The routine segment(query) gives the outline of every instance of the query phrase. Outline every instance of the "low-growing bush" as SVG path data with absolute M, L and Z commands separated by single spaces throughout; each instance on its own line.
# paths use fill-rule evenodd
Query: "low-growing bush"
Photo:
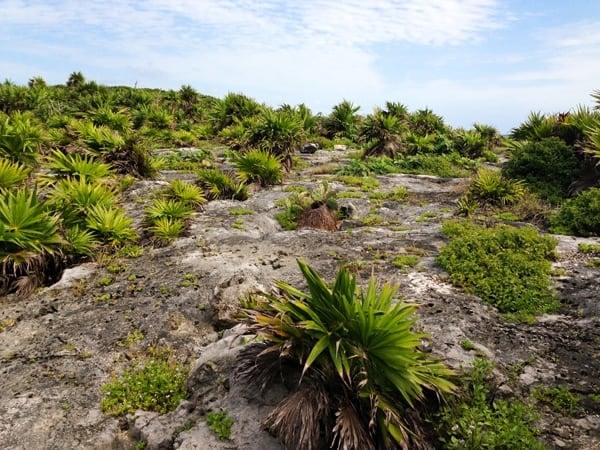
M 489 228 L 465 222 L 445 222 L 442 228 L 443 232 L 450 237 L 450 242 L 441 250 L 438 262 L 449 273 L 452 283 L 480 297 L 504 313 L 512 313 L 522 318 L 537 314 L 553 311 L 559 306 L 550 285 L 551 259 L 557 242 L 554 238 L 540 235 L 533 227 L 518 228 L 502 225 Z
M 592 188 L 565 202 L 555 216 L 551 217 L 550 221 L 551 225 L 550 230 L 555 233 L 580 236 L 600 236 L 600 188 Z
M 116 416 L 135 412 L 137 409 L 156 412 L 163 414 L 172 411 L 178 406 L 179 402 L 187 396 L 185 386 L 188 370 L 173 359 L 170 354 L 158 353 L 139 367 L 127 370 L 119 377 L 101 387 L 104 397 L 101 403 L 101 408 L 105 413 Z
M 536 439 L 536 431 L 534 425 L 538 417 L 534 409 L 517 400 L 511 399 L 511 401 L 493 399 L 489 381 L 493 368 L 492 364 L 485 359 L 477 358 L 474 362 L 473 370 L 465 379 L 460 396 L 450 399 L 449 403 L 431 421 L 438 434 L 440 448 L 456 450 L 505 449 L 523 449 L 542 450 L 546 448 L 541 442 Z

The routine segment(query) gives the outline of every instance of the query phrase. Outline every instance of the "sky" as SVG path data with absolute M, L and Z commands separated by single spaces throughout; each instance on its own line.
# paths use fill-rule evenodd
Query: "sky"
M 556 113 L 570 111 L 578 105 L 593 106 L 592 91 L 600 88 L 600 0 L 585 0 L 261 0 L 0 0 L 0 78 L 24 85 L 33 76 L 41 76 L 50 84 L 65 83 L 71 73 L 80 70 L 86 78 L 102 84 L 177 89 L 186 84 L 205 94 L 223 98 L 228 92 L 242 93 L 271 106 L 305 104 L 316 113 L 328 114 L 334 105 L 349 99 L 366 115 L 387 101 L 402 102 L 412 111 L 429 107 L 453 126 L 469 128 L 476 122 L 491 125 L 505 133 L 525 120 L 530 112 Z

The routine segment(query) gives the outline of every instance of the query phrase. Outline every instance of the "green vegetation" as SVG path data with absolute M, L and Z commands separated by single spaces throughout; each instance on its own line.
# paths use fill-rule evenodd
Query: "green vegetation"
M 580 243 L 578 246 L 578 250 L 582 253 L 589 255 L 598 256 L 600 256 L 600 244 L 592 244 Z
M 408 254 L 397 255 L 393 260 L 391 264 L 395 267 L 402 269 L 409 267 L 413 267 L 417 265 L 420 259 L 420 257 L 416 255 Z
M 555 216 L 551 217 L 551 231 L 555 233 L 580 236 L 600 236 L 600 188 L 591 188 L 575 197 L 566 201 Z
M 298 227 L 298 222 L 303 212 L 311 208 L 316 208 L 322 205 L 326 205 L 329 210 L 337 213 L 338 207 L 336 199 L 337 193 L 331 189 L 329 183 L 325 180 L 309 193 L 304 190 L 294 192 L 288 197 L 277 204 L 285 209 L 275 214 L 275 218 L 284 230 L 294 230 Z
M 147 411 L 153 411 L 163 414 L 173 410 L 177 407 L 180 401 L 186 397 L 185 382 L 187 378 L 188 370 L 178 363 L 169 352 L 155 351 L 148 360 L 136 367 L 126 370 L 122 374 L 103 386 L 101 390 L 104 396 L 100 406 L 105 413 L 116 416 L 132 413 L 139 409 Z
M 553 238 L 541 235 L 532 227 L 516 228 L 503 225 L 488 228 L 465 222 L 445 222 L 442 231 L 450 237 L 450 242 L 441 250 L 438 262 L 450 275 L 452 283 L 480 297 L 504 313 L 511 313 L 524 319 L 533 315 L 553 311 L 559 306 L 550 286 L 551 260 L 557 242 Z
M 578 395 L 573 393 L 566 388 L 561 386 L 553 387 L 539 385 L 533 389 L 531 394 L 533 398 L 541 402 L 550 406 L 555 411 L 563 415 L 574 416 L 581 412 L 579 405 L 581 401 L 581 397 Z
M 534 409 L 515 399 L 509 401 L 500 399 L 492 399 L 492 390 L 489 385 L 489 381 L 493 368 L 492 364 L 486 359 L 475 358 L 472 372 L 465 378 L 458 397 L 450 399 L 448 405 L 430 420 L 436 430 L 440 444 L 440 448 L 461 450 L 498 449 L 504 448 L 509 449 L 523 448 L 541 450 L 547 448 L 536 439 L 536 431 L 533 427 L 538 417 Z
M 256 384 L 264 390 L 272 381 L 281 379 L 281 371 L 296 373 L 300 380 L 290 384 L 291 393 L 267 416 L 266 423 L 279 437 L 287 448 L 316 448 L 333 445 L 348 448 L 393 448 L 419 442 L 425 435 L 419 425 L 418 404 L 425 399 L 425 392 L 432 391 L 441 394 L 452 391 L 454 387 L 448 378 L 453 374 L 447 367 L 417 349 L 425 335 L 413 331 L 415 306 L 396 300 L 396 289 L 388 284 L 379 288 L 373 278 L 365 291 L 357 287 L 355 278 L 345 269 L 341 268 L 331 288 L 308 264 L 298 262 L 308 287 L 308 292 L 301 291 L 283 282 L 276 282 L 280 295 L 251 296 L 243 301 L 249 325 L 262 341 L 248 346 L 241 352 L 241 376 L 246 381 Z
M 228 415 L 227 411 L 221 410 L 219 411 L 212 411 L 206 414 L 206 421 L 209 427 L 212 431 L 216 433 L 217 437 L 221 440 L 226 440 L 230 438 L 231 434 L 231 428 L 234 422 L 233 418 Z

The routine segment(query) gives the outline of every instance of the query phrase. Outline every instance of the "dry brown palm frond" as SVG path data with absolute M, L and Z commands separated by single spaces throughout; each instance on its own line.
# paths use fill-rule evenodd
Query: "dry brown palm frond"
M 268 415 L 264 422 L 265 426 L 282 439 L 284 448 L 290 450 L 294 449 L 313 450 L 324 448 L 324 443 L 329 441 L 327 431 L 331 429 L 327 426 L 330 421 L 330 404 L 332 400 L 329 396 L 323 383 L 318 382 L 305 382 L 294 392 L 277 405 L 275 409 Z
M 337 231 L 339 223 L 334 213 L 328 208 L 326 204 L 322 204 L 315 208 L 309 208 L 303 211 L 299 217 L 297 229 L 301 229 L 306 228 L 323 230 L 328 231 Z
M 333 430 L 334 439 L 333 446 L 340 450 L 375 450 L 375 446 L 366 426 L 365 425 L 356 409 L 350 400 L 346 399 L 340 406 L 336 414 L 336 421 Z

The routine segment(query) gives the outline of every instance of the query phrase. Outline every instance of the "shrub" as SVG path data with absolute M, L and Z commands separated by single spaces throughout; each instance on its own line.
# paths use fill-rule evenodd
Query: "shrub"
M 198 186 L 183 180 L 177 179 L 172 181 L 166 191 L 167 198 L 176 199 L 191 207 L 197 208 L 206 202 L 206 199 Z
M 555 233 L 580 236 L 600 236 L 600 188 L 593 188 L 579 194 L 577 197 L 567 200 L 562 206 L 556 215 L 550 218 L 551 227 L 551 231 Z
M 226 411 L 220 410 L 222 411 L 213 411 L 209 412 L 206 416 L 206 421 L 210 429 L 214 431 L 217 435 L 220 440 L 225 440 L 230 438 L 231 434 L 231 428 L 234 422 L 232 417 L 230 417 Z
M 452 283 L 463 288 L 468 292 L 474 293 L 503 312 L 525 316 L 554 311 L 557 307 L 557 301 L 550 287 L 551 258 L 557 241 L 551 237 L 539 235 L 537 231 L 531 227 L 515 228 L 504 225 L 487 228 L 463 222 L 445 222 L 441 230 L 452 239 L 440 252 L 438 262 L 449 273 Z
M 53 177 L 58 179 L 67 178 L 75 178 L 82 179 L 87 182 L 94 182 L 108 177 L 111 173 L 109 165 L 95 160 L 95 158 L 89 155 L 71 154 L 66 154 L 60 151 L 56 150 L 51 153 L 47 167 Z
M 299 380 L 290 384 L 291 393 L 270 413 L 265 422 L 270 429 L 278 434 L 287 449 L 309 448 L 386 449 L 401 448 L 419 442 L 422 437 L 416 406 L 428 390 L 440 394 L 453 390 L 453 385 L 448 379 L 452 372 L 444 365 L 418 350 L 424 335 L 411 331 L 415 321 L 415 306 L 395 300 L 396 289 L 388 284 L 379 289 L 372 278 L 366 291 L 357 289 L 355 277 L 346 269 L 341 268 L 331 288 L 308 264 L 298 262 L 309 290 L 304 292 L 282 282 L 276 283 L 280 295 L 254 296 L 244 302 L 251 332 L 256 332 L 264 341 L 246 347 L 241 353 L 240 374 L 243 379 L 264 389 L 275 380 L 282 380 L 282 371 L 292 377 L 290 370 L 298 370 Z
M 96 205 L 89 208 L 86 224 L 87 228 L 95 232 L 101 241 L 116 246 L 124 244 L 128 241 L 134 240 L 137 237 L 132 225 L 133 220 L 125 215 L 124 211 L 119 208 L 110 208 L 100 205 Z
M 183 232 L 185 228 L 185 223 L 180 219 L 167 216 L 163 216 L 154 220 L 148 229 L 159 242 L 163 243 L 167 243 L 180 236 Z
M 164 414 L 175 409 L 179 403 L 187 395 L 185 385 L 188 371 L 171 358 L 158 355 L 145 362 L 143 366 L 125 371 L 121 376 L 106 384 L 101 389 L 104 397 L 101 403 L 101 408 L 105 413 L 116 416 L 132 413 L 139 409 L 147 411 L 152 411 Z
M 567 196 L 570 184 L 576 180 L 581 171 L 579 162 L 572 147 L 567 145 L 560 138 L 552 137 L 536 142 L 532 141 L 513 147 L 511 157 L 502 170 L 503 175 L 510 178 L 523 180 L 531 190 L 537 193 L 546 200 L 556 203 Z
M 502 449 L 525 449 L 542 450 L 546 448 L 543 444 L 536 439 L 536 431 L 533 426 L 538 417 L 534 410 L 521 402 L 513 399 L 510 401 L 493 399 L 488 380 L 493 370 L 492 364 L 485 359 L 475 358 L 472 372 L 466 377 L 461 390 L 461 395 L 455 399 L 450 399 L 448 406 L 444 407 L 441 412 L 431 420 L 439 436 L 440 448 L 457 450 Z
M 439 155 L 421 154 L 394 159 L 394 172 L 400 172 L 414 174 L 419 174 L 432 175 L 447 178 L 453 178 L 468 177 L 477 164 L 475 161 L 463 157 L 456 153 L 450 153 Z

